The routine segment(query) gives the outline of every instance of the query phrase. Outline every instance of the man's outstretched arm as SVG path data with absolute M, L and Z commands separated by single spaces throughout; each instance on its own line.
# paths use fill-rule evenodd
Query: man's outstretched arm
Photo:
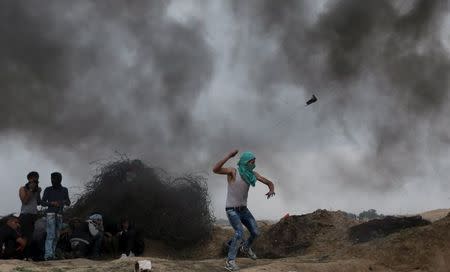
M 266 193 L 267 198 L 269 198 L 275 195 L 274 189 L 275 190 L 273 182 L 254 171 L 255 177 L 256 175 L 257 180 L 263 183 L 268 186 L 270 192 Z
M 236 150 L 232 151 L 224 158 L 216 163 L 213 168 L 213 172 L 217 174 L 230 175 L 232 175 L 234 171 L 233 170 L 232 168 L 227 167 L 223 167 L 226 162 L 231 158 L 235 156 L 238 152 L 237 148 Z

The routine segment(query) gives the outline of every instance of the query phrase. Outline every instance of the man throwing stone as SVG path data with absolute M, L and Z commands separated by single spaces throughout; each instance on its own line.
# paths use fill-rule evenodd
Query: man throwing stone
M 255 157 L 253 153 L 247 151 L 241 154 L 239 161 L 237 165 L 237 169 L 233 167 L 224 167 L 224 164 L 231 158 L 237 155 L 238 150 L 234 150 L 228 154 L 225 158 L 216 163 L 212 171 L 217 174 L 227 175 L 228 184 L 227 188 L 226 211 L 228 219 L 235 232 L 233 237 L 229 243 L 229 249 L 225 268 L 230 271 L 238 271 L 239 269 L 235 261 L 239 249 L 252 259 L 256 260 L 256 255 L 251 248 L 252 243 L 259 234 L 257 223 L 253 216 L 247 207 L 247 199 L 250 186 L 254 187 L 257 180 L 268 186 L 269 192 L 265 195 L 269 198 L 275 195 L 273 183 L 253 170 L 255 167 Z M 250 231 L 250 236 L 247 240 L 243 242 L 244 231 L 242 224 Z

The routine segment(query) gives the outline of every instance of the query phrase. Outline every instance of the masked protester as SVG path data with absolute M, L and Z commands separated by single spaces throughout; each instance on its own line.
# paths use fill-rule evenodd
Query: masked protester
M 50 260 L 55 259 L 55 251 L 60 232 L 62 227 L 63 219 L 62 217 L 64 206 L 70 206 L 70 201 L 67 188 L 66 188 L 61 185 L 62 181 L 62 176 L 60 172 L 55 172 L 51 174 L 51 180 L 52 186 L 45 188 L 42 199 L 42 206 L 46 206 L 48 207 L 46 211 L 47 223 L 46 230 L 47 234 L 45 244 L 45 254 L 44 256 L 45 260 Z
M 247 203 L 248 193 L 250 186 L 254 187 L 257 180 L 268 186 L 269 192 L 265 195 L 269 198 L 275 195 L 274 189 L 274 185 L 271 181 L 254 171 L 256 158 L 253 153 L 247 151 L 241 154 L 239 161 L 237 165 L 237 169 L 233 167 L 223 167 L 228 160 L 237 155 L 238 150 L 234 150 L 228 154 L 225 158 L 216 163 L 212 171 L 217 174 L 227 175 L 228 186 L 227 187 L 226 212 L 229 222 L 235 232 L 233 237 L 228 243 L 229 248 L 225 268 L 230 271 L 238 271 L 239 268 L 235 261 L 239 249 L 254 261 L 258 258 L 251 248 L 252 244 L 259 234 L 259 232 L 256 221 L 247 207 Z M 244 232 L 242 224 L 249 230 L 250 236 L 244 242 Z
M 90 215 L 87 221 L 90 234 L 91 235 L 92 245 L 91 257 L 96 258 L 100 257 L 100 255 L 104 238 L 104 232 L 103 219 L 102 215 L 101 215 L 97 213 Z
M 37 218 L 37 214 L 38 210 L 36 206 L 41 205 L 41 188 L 37 185 L 39 185 L 39 174 L 33 170 L 32 172 L 28 173 L 27 178 L 28 182 L 24 186 L 20 187 L 19 192 L 19 197 L 21 201 L 21 210 L 19 218 L 20 223 L 21 227 L 21 232 L 23 236 L 27 241 L 31 241 L 34 230 L 34 225 Z M 26 259 L 32 257 L 29 242 L 25 247 L 23 254 Z

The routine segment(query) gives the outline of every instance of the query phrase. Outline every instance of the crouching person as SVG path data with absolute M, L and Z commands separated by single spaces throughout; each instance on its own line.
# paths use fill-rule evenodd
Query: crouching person
M 6 224 L 0 227 L 0 259 L 21 259 L 23 256 L 23 251 L 27 243 L 25 238 L 22 237 L 19 231 L 20 225 L 19 218 L 11 215 L 6 220 Z
M 144 240 L 140 236 L 134 227 L 130 222 L 128 218 L 125 218 L 121 220 L 120 226 L 120 230 L 117 235 L 119 242 L 119 251 L 121 258 L 132 257 L 142 254 L 144 250 L 145 246 Z
M 91 257 L 94 258 L 98 258 L 100 255 L 104 238 L 104 232 L 103 219 L 101 215 L 99 214 L 92 214 L 88 219 L 87 221 L 90 235 L 91 235 L 92 245 L 92 252 Z
M 70 242 L 72 253 L 74 258 L 83 258 L 88 256 L 89 251 L 91 244 L 91 240 L 88 223 L 85 221 L 78 218 L 73 218 L 69 224 L 71 229 Z

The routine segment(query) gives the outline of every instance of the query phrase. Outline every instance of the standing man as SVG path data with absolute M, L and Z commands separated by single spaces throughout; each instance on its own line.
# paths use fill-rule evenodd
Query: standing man
M 239 248 L 244 253 L 255 261 L 257 257 L 251 248 L 252 243 L 259 234 L 259 232 L 256 221 L 247 207 L 247 198 L 250 185 L 254 187 L 257 180 L 268 186 L 269 192 L 265 195 L 269 198 L 275 195 L 274 189 L 274 185 L 271 181 L 254 171 L 255 165 L 255 157 L 253 153 L 247 151 L 241 154 L 238 164 L 238 168 L 230 167 L 224 167 L 224 164 L 238 153 L 237 149 L 228 154 L 225 158 L 216 163 L 212 171 L 217 174 L 227 175 L 228 184 L 227 188 L 226 211 L 228 219 L 235 232 L 233 237 L 229 243 L 229 249 L 225 268 L 230 271 L 238 271 L 239 269 L 235 261 L 237 254 Z M 245 241 L 243 241 L 244 235 L 244 231 L 242 224 L 250 231 L 250 237 Z
M 61 185 L 62 180 L 62 176 L 60 172 L 51 173 L 51 180 L 52 186 L 47 187 L 44 191 L 42 199 L 42 205 L 48 207 L 46 212 L 47 222 L 46 230 L 47 234 L 45 244 L 45 260 L 50 260 L 55 259 L 55 251 L 61 228 L 62 228 L 62 215 L 64 206 L 70 206 L 70 201 L 67 188 L 66 188 Z
M 24 251 L 24 258 L 30 258 L 30 243 L 31 243 L 34 230 L 34 225 L 37 219 L 37 206 L 41 204 L 41 188 L 38 186 L 39 182 L 39 174 L 33 170 L 32 172 L 28 173 L 27 178 L 28 182 L 24 186 L 20 187 L 19 192 L 19 197 L 22 203 L 21 210 L 19 218 L 21 227 L 21 232 L 23 236 L 27 241 L 27 244 Z

